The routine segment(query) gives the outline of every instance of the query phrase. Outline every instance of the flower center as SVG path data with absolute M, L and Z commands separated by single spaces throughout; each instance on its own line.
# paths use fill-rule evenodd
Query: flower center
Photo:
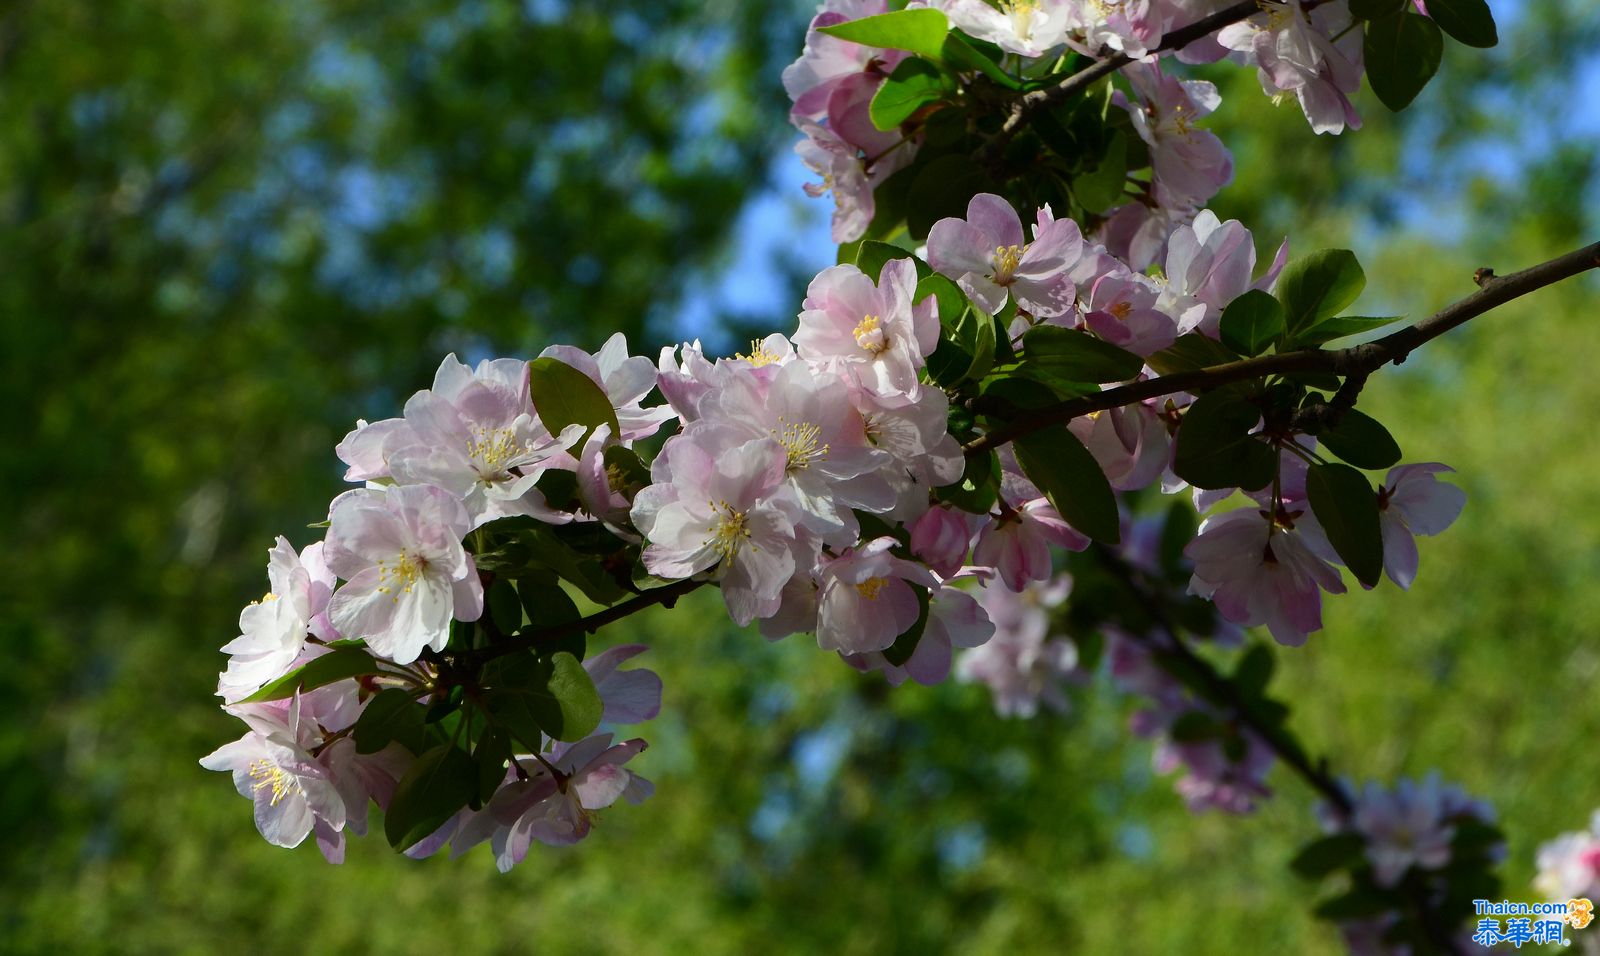
M 779 362 L 780 358 L 777 354 L 767 351 L 761 340 L 752 339 L 750 345 L 750 354 L 736 353 L 735 358 L 749 363 L 752 367 L 759 368 Z
M 991 279 L 999 285 L 1008 285 L 1012 279 L 1028 246 L 1007 245 L 1009 246 L 997 246 L 991 258 L 991 263 L 994 269 Z
M 378 593 L 392 595 L 397 602 L 401 594 L 408 594 L 412 591 L 417 580 L 426 566 L 426 561 L 402 550 L 396 562 L 392 566 L 382 560 L 378 560 L 379 580 Z M 400 594 L 394 593 L 398 586 Z
M 709 545 L 725 560 L 731 560 L 737 553 L 742 544 L 751 537 L 747 524 L 747 516 L 745 512 L 736 511 L 727 501 L 711 502 L 712 510 L 718 513 L 711 530 L 711 537 L 704 543 Z
M 275 806 L 286 796 L 293 794 L 303 796 L 304 791 L 294 777 L 266 758 L 258 758 L 249 765 L 249 776 L 257 782 L 252 786 L 255 792 L 271 787 L 271 792 L 269 806 Z
M 1107 311 L 1120 322 L 1125 322 L 1132 310 L 1132 306 L 1131 302 L 1124 301 L 1113 304 Z
M 469 458 L 480 466 L 477 470 L 488 480 L 500 479 L 509 467 L 517 463 L 532 450 L 532 442 L 518 443 L 513 429 L 509 427 L 495 429 L 473 427 L 473 436 L 468 443 L 467 453 Z
M 861 596 L 868 600 L 875 600 L 888 583 L 888 579 L 883 577 L 874 577 L 855 585 L 856 589 Z
M 1034 18 L 1038 12 L 1039 0 L 1001 0 L 1001 10 L 1011 18 L 1014 31 L 1019 38 L 1027 38 L 1030 34 Z
M 885 330 L 881 327 L 880 318 L 875 315 L 866 315 L 853 330 L 853 335 L 859 347 L 875 355 L 881 353 L 889 348 L 889 339 Z
M 780 443 L 786 451 L 788 462 L 787 466 L 790 471 L 805 470 L 813 461 L 827 457 L 829 445 L 825 443 L 819 443 L 820 427 L 809 422 L 791 423 L 780 417 L 781 430 L 774 429 L 770 432 Z

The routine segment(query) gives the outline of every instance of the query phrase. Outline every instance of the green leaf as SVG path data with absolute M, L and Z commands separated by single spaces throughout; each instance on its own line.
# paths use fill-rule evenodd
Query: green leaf
M 820 28 L 820 32 L 845 40 L 876 48 L 905 50 L 932 59 L 939 59 L 943 53 L 946 36 L 949 32 L 949 23 L 943 11 L 925 8 L 915 8 L 866 17 Z
M 936 300 L 941 326 L 947 333 L 956 334 L 962 327 L 962 321 L 969 308 L 969 303 L 965 294 L 955 282 L 944 275 L 933 274 L 919 279 L 912 298 L 913 303 L 920 303 L 931 295 Z
M 1198 332 L 1192 332 L 1181 336 L 1169 347 L 1148 357 L 1145 363 L 1163 375 L 1212 367 L 1238 361 L 1241 357 L 1222 343 Z
M 1349 868 L 1364 858 L 1365 842 L 1362 836 L 1356 833 L 1338 833 L 1319 838 L 1304 846 L 1290 862 L 1290 868 L 1301 877 L 1314 880 L 1322 878 L 1338 870 Z
M 1096 393 L 1101 390 L 1098 384 L 1076 380 L 1055 367 L 1047 363 L 1025 361 L 1019 364 L 1004 367 L 1005 373 L 1040 383 L 1050 388 L 1057 400 L 1065 400 Z
M 501 578 L 494 581 L 484 598 L 493 625 L 502 634 L 511 635 L 521 628 L 523 621 L 523 608 L 516 590 L 509 580 Z
M 478 791 L 476 765 L 468 754 L 450 743 L 433 747 L 418 757 L 396 787 L 385 815 L 385 835 L 394 849 L 403 851 L 430 835 L 475 798 Z
M 1356 18 L 1367 20 L 1376 19 L 1400 12 L 1410 4 L 1410 0 L 1350 0 L 1349 6 L 1351 14 Z
M 1188 578 L 1189 563 L 1183 552 L 1198 530 L 1198 517 L 1188 497 L 1181 496 L 1168 507 L 1158 547 L 1159 563 L 1164 573 L 1171 578 Z
M 1374 93 L 1391 111 L 1398 112 L 1406 108 L 1437 72 L 1442 57 L 1443 43 L 1440 27 L 1428 18 L 1405 10 L 1396 14 L 1368 21 L 1365 28 L 1364 57 L 1367 77 Z
M 869 105 L 869 116 L 875 127 L 884 131 L 893 131 L 924 106 L 943 99 L 947 90 L 946 76 L 937 66 L 925 59 L 907 58 L 901 62 L 887 80 L 878 88 Z
M 1249 699 L 1261 697 L 1272 675 L 1275 665 L 1275 657 L 1269 648 L 1262 644 L 1254 644 L 1242 655 L 1234 669 L 1231 679 L 1243 697 Z
M 932 270 L 926 263 L 916 257 L 912 251 L 892 244 L 874 240 L 862 240 L 856 254 L 855 265 L 875 282 L 880 281 L 882 269 L 890 261 L 897 259 L 912 259 L 920 278 L 933 276 Z
M 480 807 L 489 800 L 505 780 L 507 760 L 511 757 L 512 751 L 509 735 L 502 729 L 490 728 L 481 735 L 473 754 L 473 760 L 477 769 L 477 790 L 475 802 Z
M 1329 541 L 1346 565 L 1363 585 L 1375 586 L 1382 574 L 1383 552 L 1377 497 L 1367 478 L 1360 472 L 1345 464 L 1310 465 L 1306 482 L 1307 498 Z
M 620 432 L 613 404 L 601 387 L 581 371 L 553 358 L 536 358 L 529 362 L 529 384 L 532 401 L 540 420 L 552 435 L 559 435 L 563 429 L 573 424 L 587 426 L 583 442 L 601 424 L 609 425 L 613 436 Z
M 1016 439 L 1013 443 L 1018 462 L 1026 476 L 1043 491 L 1066 522 L 1095 540 L 1110 544 L 1120 542 L 1120 520 L 1115 496 L 1106 476 L 1096 460 L 1077 437 L 1063 425 L 1052 425 Z
M 1369 887 L 1357 886 L 1344 893 L 1319 903 L 1313 911 L 1316 916 L 1324 919 L 1340 921 L 1360 919 L 1395 910 L 1397 901 L 1392 894 L 1386 894 Z
M 376 660 L 362 647 L 345 646 L 333 650 L 310 661 L 304 665 L 269 683 L 241 702 L 254 703 L 292 697 L 296 691 L 309 691 L 347 678 L 380 673 Z
M 1309 329 L 1304 330 L 1296 336 L 1297 343 L 1303 345 L 1320 345 L 1330 341 L 1370 331 L 1404 321 L 1405 316 L 1383 316 L 1379 317 L 1357 316 L 1337 316 L 1315 322 Z
M 963 476 L 959 481 L 936 489 L 936 495 L 941 500 L 972 514 L 987 514 L 992 507 L 996 497 L 996 478 L 999 468 L 996 452 L 991 451 L 985 454 L 967 456 Z
M 943 61 L 956 70 L 976 70 L 1006 89 L 1019 90 L 1022 84 L 1003 70 L 992 60 L 973 47 L 957 33 L 950 33 L 945 37 L 941 52 Z
M 1354 408 L 1344 412 L 1335 428 L 1318 430 L 1316 436 L 1323 446 L 1344 461 L 1358 468 L 1373 470 L 1388 468 L 1398 463 L 1401 457 L 1401 450 L 1387 429 L 1378 421 Z
M 1115 131 L 1112 135 L 1105 152 L 1096 166 L 1092 171 L 1081 173 L 1072 180 L 1071 189 L 1073 197 L 1087 212 L 1098 215 L 1124 199 L 1128 171 L 1127 150 L 1127 137 L 1120 131 Z
M 998 321 L 981 310 L 974 308 L 969 313 L 972 325 L 972 362 L 962 379 L 975 379 L 983 377 L 994 365 L 998 338 Z
M 1429 0 L 1427 7 L 1430 16 L 1442 31 L 1465 45 L 1478 48 L 1491 48 L 1498 44 L 1498 36 L 1495 21 L 1486 0 Z
M 1284 331 L 1286 323 L 1284 308 L 1271 294 L 1258 290 L 1250 290 L 1230 302 L 1224 310 L 1220 322 L 1220 337 L 1227 346 L 1245 356 L 1255 356 L 1263 353 Z
M 912 657 L 923 635 L 928 621 L 930 605 L 930 594 L 927 588 L 912 585 L 919 604 L 919 612 L 917 620 L 903 633 L 897 637 L 896 641 L 882 652 L 885 658 L 892 666 L 902 666 Z
M 537 746 L 539 731 L 556 740 L 577 741 L 591 733 L 598 725 L 603 709 L 603 704 L 588 673 L 573 654 L 561 650 L 547 659 L 521 654 L 498 659 L 485 669 L 484 681 L 490 688 L 484 692 L 484 705 L 493 720 L 529 746 Z
M 392 687 L 381 691 L 365 706 L 352 731 L 358 754 L 371 754 L 382 750 L 392 742 L 398 742 L 414 754 L 422 752 L 425 740 L 424 709 L 406 690 Z
M 1043 365 L 1067 379 L 1082 382 L 1104 383 L 1125 381 L 1139 374 L 1145 363 L 1144 359 L 1081 330 L 1064 328 L 1052 325 L 1041 325 L 1028 330 L 1023 336 L 1023 349 L 1026 360 L 1031 364 Z
M 581 616 L 575 603 L 553 576 L 543 577 L 525 577 L 518 580 L 518 594 L 530 628 L 539 629 L 566 624 L 578 620 Z
M 634 450 L 620 445 L 611 445 L 604 450 L 602 458 L 606 471 L 608 484 L 613 491 L 623 496 L 631 502 L 638 491 L 652 483 L 649 468 Z
M 960 153 L 940 156 L 924 164 L 912 183 L 908 196 L 906 225 L 909 233 L 915 240 L 925 239 L 933 224 L 942 218 L 962 218 L 973 195 L 992 189 L 987 175 L 969 154 Z
M 1185 412 L 1177 434 L 1174 463 L 1175 474 L 1196 487 L 1211 490 L 1238 488 L 1248 491 L 1265 487 L 1276 475 L 1279 462 L 1279 452 L 1249 432 L 1261 420 L 1260 410 L 1233 390 L 1221 390 L 1202 395 Z
M 1297 340 L 1298 335 L 1323 320 L 1337 315 L 1357 299 L 1365 286 L 1365 275 L 1354 254 L 1348 250 L 1331 249 L 1318 251 L 1292 260 L 1283 270 L 1276 287 L 1276 296 L 1284 305 L 1286 326 L 1291 340 Z

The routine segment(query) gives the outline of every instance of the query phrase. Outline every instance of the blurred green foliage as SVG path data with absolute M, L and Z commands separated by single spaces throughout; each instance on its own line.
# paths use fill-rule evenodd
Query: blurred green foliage
M 975 687 L 888 688 L 794 638 L 775 646 L 723 625 L 706 597 L 618 628 L 606 641 L 648 637 L 668 698 L 639 766 L 661 789 L 647 805 L 611 810 L 582 847 L 540 850 L 504 877 L 485 853 L 411 863 L 374 838 L 354 841 L 345 867 L 265 845 L 227 781 L 195 760 L 239 731 L 209 697 L 238 608 L 265 587 L 261 560 L 275 532 L 303 545 L 339 479 L 331 447 L 357 416 L 387 417 L 447 351 L 532 353 L 553 340 L 593 345 L 619 327 L 647 354 L 665 339 L 687 276 L 722 253 L 732 219 L 789 141 L 776 71 L 799 50 L 804 6 L 712 3 L 289 2 L 13 3 L 0 16 L 0 380 L 9 417 L 0 487 L 12 519 L 0 568 L 0 644 L 12 655 L 0 679 L 0 951 L 96 953 L 325 952 L 1339 952 L 1284 864 L 1315 828 L 1310 794 L 1280 771 L 1277 797 L 1252 818 L 1191 817 L 1125 729 L 1127 704 L 1097 684 L 1069 717 L 1000 721 Z M 1390 425 L 1409 457 L 1458 465 L 1470 508 L 1448 536 L 1425 542 L 1418 585 L 1332 600 L 1325 632 L 1281 658 L 1281 691 L 1296 703 L 1295 727 L 1343 773 L 1386 780 L 1436 767 L 1501 808 L 1511 841 L 1507 894 L 1525 898 L 1536 843 L 1583 823 L 1600 798 L 1593 621 L 1600 612 L 1600 456 L 1572 423 L 1600 402 L 1600 341 L 1585 331 L 1597 292 L 1592 280 L 1546 291 L 1475 323 L 1371 381 L 1361 406 Z M 1475 266 L 1511 271 L 1593 236 L 1594 140 L 1563 133 L 1547 111 L 1598 32 L 1583 0 L 1531 5 L 1492 55 L 1452 50 L 1440 79 L 1400 118 L 1365 98 L 1366 131 L 1336 139 L 1313 137 L 1292 103 L 1273 109 L 1242 71 L 1216 71 L 1226 102 L 1212 124 L 1236 152 L 1240 177 L 1217 201 L 1269 247 L 1289 232 L 1298 250 L 1351 242 L 1372 280 L 1362 305 L 1417 317 L 1469 291 Z M 1481 157 L 1514 153 L 1511 176 Z

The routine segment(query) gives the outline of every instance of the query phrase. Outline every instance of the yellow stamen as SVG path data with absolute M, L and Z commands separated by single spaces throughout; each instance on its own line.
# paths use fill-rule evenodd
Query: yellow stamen
M 996 284 L 1005 285 L 1010 283 L 1016 270 L 1020 265 L 1021 259 L 1026 252 L 1027 246 L 1008 245 L 1010 246 L 997 246 L 992 257 L 992 265 L 995 270 L 991 277 Z
M 888 578 L 874 577 L 855 585 L 856 589 L 861 596 L 869 600 L 875 600 L 888 583 Z
M 379 580 L 378 593 L 393 595 L 392 599 L 397 602 L 401 594 L 407 594 L 412 591 L 417 580 L 426 566 L 426 562 L 402 550 L 398 560 L 392 567 L 382 560 L 378 560 Z M 396 594 L 395 589 L 398 585 L 400 593 Z
M 249 765 L 249 776 L 256 781 L 252 790 L 259 791 L 265 788 L 271 787 L 270 806 L 276 806 L 278 802 L 291 793 L 303 796 L 305 792 L 294 777 L 266 758 L 258 758 Z
M 1124 301 L 1116 303 L 1110 307 L 1107 311 L 1119 321 L 1125 322 L 1132 309 L 1132 303 Z
M 775 428 L 770 432 L 786 450 L 789 470 L 804 470 L 814 461 L 826 457 L 829 451 L 829 445 L 825 443 L 819 445 L 820 427 L 809 422 L 791 423 L 780 417 L 781 431 Z
M 734 358 L 750 363 L 753 367 L 760 368 L 781 361 L 779 356 L 766 350 L 761 340 L 752 339 L 750 345 L 751 352 L 747 355 L 742 353 L 736 353 Z
M 752 536 L 747 526 L 747 513 L 737 511 L 726 501 L 710 503 L 713 510 L 720 513 L 712 530 L 712 536 L 703 543 L 710 546 L 725 560 L 731 560 L 737 553 L 740 547 Z
M 859 347 L 874 354 L 878 354 L 888 349 L 890 344 L 886 331 L 881 328 L 880 318 L 875 315 L 866 315 L 853 330 L 853 335 Z

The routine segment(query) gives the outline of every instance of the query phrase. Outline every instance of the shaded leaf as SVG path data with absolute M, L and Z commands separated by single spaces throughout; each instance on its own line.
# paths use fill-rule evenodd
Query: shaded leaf
M 1286 322 L 1284 308 L 1271 294 L 1258 290 L 1249 290 L 1226 305 L 1220 320 L 1220 333 L 1222 341 L 1230 348 L 1246 356 L 1254 356 L 1265 352 L 1284 331 Z
M 476 765 L 468 753 L 447 742 L 431 748 L 417 758 L 397 785 L 385 814 L 385 834 L 392 847 L 403 851 L 431 834 L 475 798 L 478 791 Z
M 1297 340 L 1300 333 L 1325 319 L 1335 316 L 1355 301 L 1365 287 L 1365 275 L 1354 254 L 1348 250 L 1328 248 L 1292 260 L 1284 269 L 1276 286 L 1276 296 L 1284 305 L 1286 326 L 1291 340 Z
M 252 703 L 282 699 L 293 696 L 297 690 L 307 691 L 349 678 L 380 673 L 376 660 L 363 647 L 343 646 L 316 658 L 264 686 L 241 702 Z
M 425 742 L 424 709 L 406 690 L 392 687 L 380 691 L 364 708 L 352 731 L 358 753 L 369 754 L 381 751 L 392 742 L 398 742 L 414 754 L 421 753 Z
M 1363 585 L 1374 586 L 1382 575 L 1383 552 L 1377 496 L 1365 475 L 1346 464 L 1310 465 L 1306 482 L 1307 498 L 1329 541 L 1345 564 Z
M 553 358 L 536 358 L 529 362 L 529 385 L 532 401 L 540 420 L 552 435 L 557 435 L 570 424 L 586 425 L 585 442 L 594 428 L 602 424 L 609 425 L 614 436 L 620 432 L 614 408 L 604 391 L 583 372 Z
M 1070 525 L 1095 540 L 1110 544 L 1120 542 L 1120 520 L 1115 496 L 1106 476 L 1096 460 L 1077 437 L 1063 425 L 1052 425 L 1016 439 L 1013 444 L 1018 461 L 1027 477 L 1043 491 L 1060 514 Z
M 1402 12 L 1368 21 L 1365 28 L 1364 57 L 1367 77 L 1374 93 L 1393 112 L 1403 111 L 1411 103 L 1436 73 L 1442 59 L 1443 41 L 1440 29 L 1432 20 L 1410 11 Z

